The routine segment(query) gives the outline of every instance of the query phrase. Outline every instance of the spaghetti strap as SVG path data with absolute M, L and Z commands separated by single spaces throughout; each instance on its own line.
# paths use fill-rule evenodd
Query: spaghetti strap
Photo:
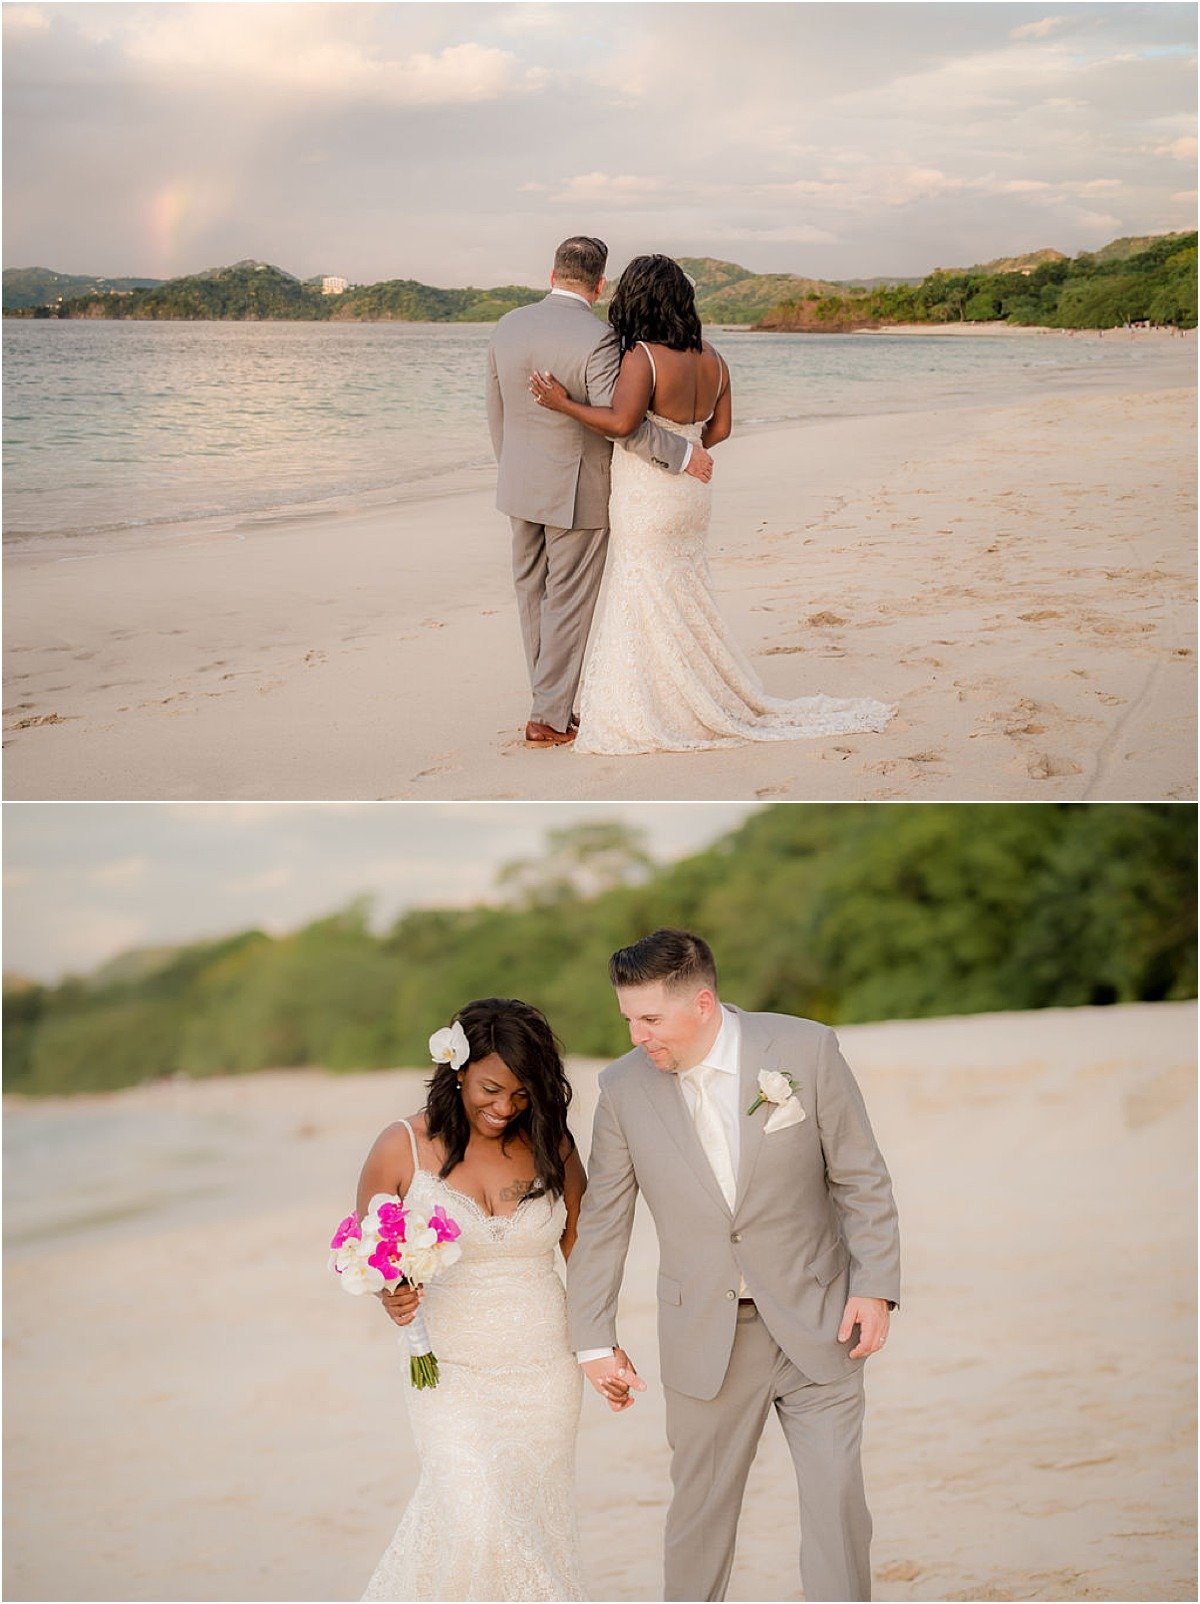
M 653 356 L 646 341 L 638 341 L 637 344 L 645 351 L 650 365 L 652 377 L 652 383 L 651 398 L 653 397 L 657 382 L 656 367 Z
M 419 1162 L 417 1144 L 414 1132 L 407 1119 L 402 1118 L 398 1121 L 404 1127 L 408 1134 L 411 1148 L 414 1168 L 414 1174 L 421 1169 Z

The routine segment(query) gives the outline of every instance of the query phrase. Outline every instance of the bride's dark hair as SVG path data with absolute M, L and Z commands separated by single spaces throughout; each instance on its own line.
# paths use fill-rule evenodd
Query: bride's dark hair
M 608 320 L 618 337 L 621 356 L 643 340 L 681 351 L 702 349 L 701 323 L 696 310 L 694 288 L 688 277 L 675 261 L 663 254 L 635 257 L 623 271 L 609 307 Z
M 520 1000 L 491 998 L 473 1001 L 458 1011 L 454 1018 L 461 1024 L 469 1045 L 469 1064 L 496 1054 L 528 1093 L 527 1107 L 510 1121 L 501 1140 L 504 1148 L 521 1132 L 527 1133 L 532 1149 L 536 1179 L 529 1195 L 562 1196 L 564 1185 L 564 1137 L 571 1151 L 575 1145 L 567 1126 L 567 1110 L 573 1093 L 563 1067 L 560 1046 L 542 1012 Z M 426 1118 L 428 1136 L 441 1139 L 447 1155 L 440 1172 L 444 1180 L 462 1160 L 471 1134 L 454 1066 L 441 1063 L 427 1083 Z

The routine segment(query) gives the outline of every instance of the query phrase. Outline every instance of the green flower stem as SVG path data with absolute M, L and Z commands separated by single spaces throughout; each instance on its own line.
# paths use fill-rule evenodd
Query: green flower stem
M 410 1377 L 413 1387 L 417 1389 L 432 1388 L 438 1386 L 438 1363 L 435 1355 L 431 1353 L 410 1358 Z
M 752 1115 L 766 1102 L 766 1098 L 760 1094 L 755 1100 L 747 1111 L 747 1116 Z

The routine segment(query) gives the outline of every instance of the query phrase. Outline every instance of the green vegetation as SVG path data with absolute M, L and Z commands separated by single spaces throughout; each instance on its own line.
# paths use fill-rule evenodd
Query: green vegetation
M 903 323 L 1006 320 L 1014 324 L 1072 328 L 1109 328 L 1140 320 L 1192 329 L 1196 323 L 1196 234 L 1127 237 L 1071 260 L 1050 248 L 965 269 L 940 269 L 922 280 L 859 280 L 835 282 L 786 274 L 754 274 L 740 265 L 706 257 L 680 257 L 680 263 L 696 282 L 697 307 L 704 323 L 753 325 L 765 329 L 833 332 Z M 303 282 L 269 263 L 247 261 L 174 280 L 109 280 L 57 274 L 41 268 L 4 270 L 4 315 L 36 318 L 493 322 L 513 308 L 540 300 L 546 291 L 524 286 L 442 289 L 403 278 L 350 289 L 338 296 L 322 295 L 319 279 Z M 611 290 L 597 308 L 605 316 Z
M 839 291 L 796 298 L 773 308 L 757 325 L 764 329 L 835 332 L 900 323 L 936 323 L 1004 320 L 1015 325 L 1075 329 L 1106 329 L 1142 321 L 1195 329 L 1197 296 L 1196 233 L 1114 241 L 1099 252 L 1068 259 L 1046 251 L 1037 265 L 990 264 L 984 268 L 935 272 L 916 285 L 899 285 L 851 294 Z
M 539 300 L 544 292 L 517 286 L 441 290 L 409 280 L 395 280 L 326 297 L 316 281 L 303 282 L 271 264 L 245 261 L 230 266 L 133 290 L 113 285 L 70 295 L 53 305 L 36 305 L 28 300 L 9 301 L 9 272 L 5 273 L 5 313 L 10 316 L 137 320 L 263 320 L 324 321 L 329 320 L 494 321 L 511 308 Z
M 3 306 L 5 310 L 51 305 L 60 299 L 77 297 L 94 292 L 113 292 L 155 287 L 162 281 L 146 278 L 109 278 L 90 275 L 69 275 L 38 267 L 24 269 L 4 269 L 3 274 Z
M 116 1087 L 172 1073 L 199 1076 L 313 1064 L 341 1070 L 426 1062 L 428 1036 L 464 1002 L 480 995 L 520 995 L 544 1008 L 570 1052 L 609 1056 L 627 1045 L 606 979 L 609 952 L 659 925 L 674 922 L 705 932 L 718 952 L 724 995 L 746 1007 L 802 1013 L 840 1022 L 1196 996 L 1196 809 L 1180 805 L 852 805 L 772 806 L 703 852 L 667 867 L 652 865 L 636 833 L 610 822 L 551 832 L 543 854 L 505 870 L 491 906 L 411 911 L 380 936 L 372 933 L 364 901 L 279 939 L 254 931 L 164 952 L 125 956 L 90 977 L 48 987 L 15 982 L 6 986 L 4 1038 L 7 1089 L 42 1094 Z

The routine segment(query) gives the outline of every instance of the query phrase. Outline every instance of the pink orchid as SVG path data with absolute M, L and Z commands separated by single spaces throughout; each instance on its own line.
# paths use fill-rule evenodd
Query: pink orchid
M 335 1250 L 341 1247 L 348 1238 L 361 1239 L 361 1227 L 355 1214 L 350 1214 L 340 1222 L 330 1243 L 330 1247 Z
M 447 1215 L 443 1206 L 437 1205 L 434 1209 L 433 1213 L 429 1220 L 429 1228 L 433 1230 L 437 1237 L 438 1242 L 454 1241 L 461 1233 L 461 1227 Z
M 395 1279 L 397 1273 L 396 1267 L 400 1256 L 398 1243 L 382 1239 L 367 1260 L 368 1264 L 382 1273 L 387 1280 Z
M 400 1203 L 389 1203 L 378 1206 L 377 1214 L 380 1236 L 391 1241 L 404 1241 L 406 1212 Z

